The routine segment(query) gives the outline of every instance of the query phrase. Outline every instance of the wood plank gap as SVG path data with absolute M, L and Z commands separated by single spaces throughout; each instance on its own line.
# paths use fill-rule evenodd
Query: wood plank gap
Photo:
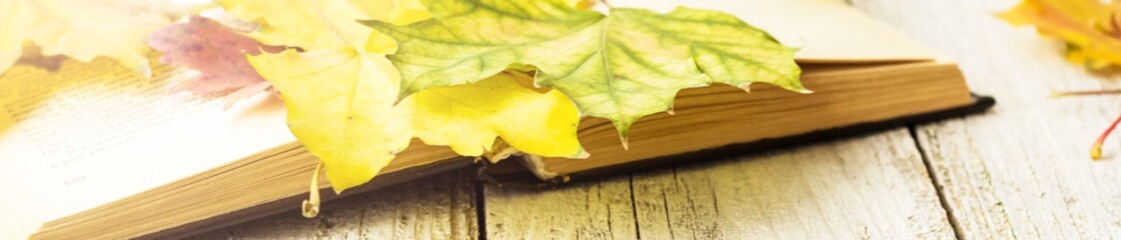
M 477 240 L 486 240 L 488 236 L 486 216 L 487 216 L 486 208 L 485 189 L 485 184 L 480 177 L 474 177 L 472 181 L 474 185 L 475 196 L 474 196 L 476 212 L 476 219 L 478 235 Z
M 642 239 L 641 232 L 640 223 L 639 223 L 637 203 L 635 196 L 634 187 L 634 175 L 632 171 L 627 174 L 631 205 L 632 207 L 632 215 L 634 222 L 636 237 L 636 239 Z
M 959 223 L 955 216 L 941 185 L 939 184 L 939 180 L 934 168 L 924 148 L 920 142 L 917 133 L 917 129 L 915 124 L 908 124 L 907 128 L 909 133 L 926 169 L 929 178 L 935 190 L 938 197 L 939 203 L 946 214 L 947 219 L 954 233 L 955 238 L 959 240 L 964 239 L 964 234 L 959 227 Z

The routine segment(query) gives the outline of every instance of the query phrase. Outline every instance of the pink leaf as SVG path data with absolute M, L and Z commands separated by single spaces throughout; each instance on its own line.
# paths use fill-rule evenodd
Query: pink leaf
M 202 72 L 199 76 L 175 86 L 173 90 L 194 92 L 198 94 L 219 94 L 226 95 L 227 107 L 235 102 L 252 96 L 272 86 L 263 79 L 247 61 L 245 54 L 255 55 L 260 54 L 263 47 L 267 51 L 276 48 L 263 46 L 258 42 L 239 33 L 215 21 L 197 16 L 192 16 L 189 23 L 172 25 L 156 31 L 148 37 L 147 42 L 153 48 L 163 53 L 161 63 L 183 66 Z

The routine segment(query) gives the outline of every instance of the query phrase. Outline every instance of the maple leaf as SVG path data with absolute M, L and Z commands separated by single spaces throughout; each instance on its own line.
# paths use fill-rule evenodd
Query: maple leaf
M 218 2 L 244 21 L 256 21 L 263 26 L 260 31 L 248 35 L 263 42 L 297 47 L 305 51 L 288 50 L 277 54 L 264 53 L 248 57 L 248 62 L 281 93 L 288 110 L 288 120 L 291 131 L 312 154 L 320 158 L 334 190 L 340 192 L 369 181 L 401 151 L 407 147 L 414 135 L 432 145 L 449 145 L 461 155 L 477 156 L 494 144 L 496 137 L 501 137 L 516 148 L 531 154 L 580 157 L 585 155 L 576 138 L 576 128 L 580 115 L 568 97 L 557 91 L 541 94 L 520 87 L 511 77 L 503 75 L 476 84 L 450 87 L 420 93 L 399 102 L 400 75 L 382 53 L 391 52 L 396 46 L 391 38 L 374 32 L 355 21 L 361 19 L 375 19 L 399 23 L 406 23 L 427 18 L 428 14 L 420 4 L 407 1 L 293 1 L 224 1 Z M 313 197 L 307 204 L 310 215 L 317 204 Z M 371 6 L 377 7 L 394 6 L 398 8 L 370 10 Z
M 289 125 L 292 131 L 313 154 L 322 159 L 328 178 L 337 192 L 357 186 L 370 180 L 401 151 L 406 148 L 414 135 L 429 145 L 447 145 L 463 156 L 479 156 L 488 151 L 498 137 L 520 151 L 541 156 L 578 158 L 587 156 L 576 137 L 579 114 L 567 96 L 557 91 L 539 93 L 520 86 L 512 74 L 500 74 L 473 84 L 428 89 L 408 97 L 395 106 L 397 75 L 390 63 L 382 57 L 358 56 L 350 57 L 343 54 L 299 53 L 290 50 L 277 54 L 265 54 L 249 57 L 250 62 L 279 89 L 289 110 Z
M 433 88 L 421 91 L 406 98 L 395 108 L 405 112 L 400 115 L 411 117 L 411 125 L 417 137 L 430 146 L 449 146 L 461 156 L 480 156 L 487 152 L 491 152 L 496 138 L 500 136 L 505 143 L 523 152 L 548 157 L 582 158 L 587 156 L 576 137 L 580 117 L 577 109 L 566 95 L 556 90 L 540 93 L 521 86 L 517 80 L 531 81 L 530 76 L 502 73 L 472 84 Z
M 999 14 L 1001 18 L 1014 25 L 1033 24 L 1041 35 L 1059 38 L 1066 43 L 1066 58 L 1074 63 L 1083 64 L 1094 69 L 1099 69 L 1111 66 L 1121 66 L 1121 15 L 1121 2 L 1116 1 L 1110 6 L 1097 0 L 1025 0 L 1012 9 Z
M 392 21 L 417 18 L 396 9 L 395 5 L 410 6 L 398 0 L 364 1 L 338 0 L 321 1 L 301 0 L 221 0 L 217 2 L 228 12 L 243 21 L 256 22 L 262 28 L 248 35 L 264 44 L 297 47 L 305 51 L 288 50 L 277 54 L 266 53 L 248 57 L 250 64 L 279 91 L 287 107 L 290 130 L 309 150 L 323 162 L 327 177 L 337 192 L 368 182 L 400 151 L 407 147 L 412 136 L 404 119 L 392 116 L 399 80 L 392 65 L 379 52 L 392 51 L 392 39 L 376 34 L 356 21 L 363 19 L 378 19 Z
M 249 57 L 249 62 L 268 80 L 273 83 L 281 94 L 288 111 L 288 124 L 291 131 L 311 153 L 323 161 L 327 177 L 337 192 L 362 184 L 370 180 L 393 159 L 394 155 L 407 147 L 412 136 L 405 118 L 394 116 L 392 108 L 397 95 L 395 87 L 398 81 L 391 64 L 383 56 L 351 51 L 336 52 L 325 50 L 300 53 L 294 50 L 288 50 L 277 54 L 264 54 Z
M 266 89 L 272 85 L 264 80 L 247 61 L 245 54 L 254 55 L 260 54 L 262 48 L 277 52 L 282 49 L 274 47 L 263 46 L 258 42 L 226 27 L 218 22 L 194 15 L 187 23 L 174 24 L 160 29 L 148 36 L 147 43 L 153 48 L 163 53 L 160 59 L 160 63 L 178 65 L 199 71 L 200 75 L 177 85 L 173 90 L 182 91 L 190 91 L 201 94 L 227 93 L 227 106 Z
M 151 76 L 151 71 L 146 54 L 148 49 L 142 40 L 151 32 L 170 23 L 168 15 L 152 11 L 146 1 L 112 0 L 0 0 L 0 73 L 6 70 L 20 58 L 23 41 L 30 41 L 39 47 L 44 55 L 64 55 L 80 61 L 87 62 L 101 56 L 109 57 L 146 76 Z
M 583 113 L 613 121 L 624 142 L 630 125 L 641 117 L 670 109 L 675 95 L 680 89 L 706 86 L 715 82 L 747 88 L 753 82 L 769 83 L 792 91 L 807 92 L 798 81 L 800 70 L 792 58 L 796 50 L 781 45 L 773 37 L 729 14 L 681 7 L 665 15 L 642 9 L 612 8 L 609 14 L 575 8 L 570 0 L 477 1 L 446 0 L 423 0 L 435 18 L 405 26 L 379 21 L 365 21 L 367 25 L 396 39 L 400 49 L 389 58 L 402 73 L 401 97 L 427 88 L 475 82 L 505 70 L 511 66 L 533 66 L 536 70 L 536 84 L 557 89 L 572 97 Z

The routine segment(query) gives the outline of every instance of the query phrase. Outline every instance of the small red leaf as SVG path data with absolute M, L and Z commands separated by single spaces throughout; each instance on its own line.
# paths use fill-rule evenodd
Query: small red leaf
M 219 94 L 226 95 L 227 107 L 235 102 L 252 96 L 270 86 L 247 61 L 245 55 L 259 55 L 263 48 L 267 51 L 278 48 L 263 46 L 258 42 L 235 31 L 215 21 L 194 15 L 188 23 L 175 24 L 156 31 L 148 37 L 147 44 L 164 54 L 159 61 L 164 64 L 178 65 L 199 71 L 201 74 L 174 87 L 175 91 L 189 91 L 199 94 Z

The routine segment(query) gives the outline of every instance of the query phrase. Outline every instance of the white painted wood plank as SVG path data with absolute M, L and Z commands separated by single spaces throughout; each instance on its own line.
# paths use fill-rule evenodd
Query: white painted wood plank
M 634 190 L 642 236 L 668 237 L 675 239 L 744 239 L 753 238 L 776 239 L 949 239 L 955 236 L 939 204 L 938 197 L 929 180 L 920 155 L 906 130 L 900 129 L 885 133 L 740 159 L 730 164 L 716 163 L 685 167 L 634 176 Z
M 492 239 L 587 238 L 634 239 L 636 221 L 639 234 L 643 239 L 717 239 L 888 238 L 950 239 L 954 237 L 912 138 L 903 128 L 889 132 L 758 155 L 741 156 L 729 160 L 702 163 L 635 174 L 634 179 L 625 177 L 575 185 L 556 190 L 531 191 L 488 188 L 485 193 L 488 233 Z
M 554 189 L 540 190 L 532 190 L 486 186 L 484 193 L 488 239 L 633 239 L 637 237 L 628 174 L 622 173 L 620 177 L 601 181 L 575 184 Z
M 918 131 L 920 142 L 929 155 L 938 185 L 946 196 L 953 220 L 966 239 L 1026 238 L 1031 239 L 1100 239 L 1121 238 L 1121 142 L 1116 135 L 1107 141 L 1106 160 L 1089 161 L 1088 150 L 1098 134 L 1121 112 L 1121 96 L 1106 96 L 1051 99 L 1048 94 L 1054 90 L 1078 90 L 1121 87 L 1116 77 L 1088 72 L 1063 60 L 1061 44 L 1057 41 L 1040 38 L 1031 27 L 1015 28 L 997 19 L 993 14 L 1007 9 L 1016 4 L 1016 0 L 983 1 L 961 0 L 853 0 L 855 5 L 960 63 L 973 90 L 978 93 L 996 96 L 999 104 L 988 114 L 923 126 Z

